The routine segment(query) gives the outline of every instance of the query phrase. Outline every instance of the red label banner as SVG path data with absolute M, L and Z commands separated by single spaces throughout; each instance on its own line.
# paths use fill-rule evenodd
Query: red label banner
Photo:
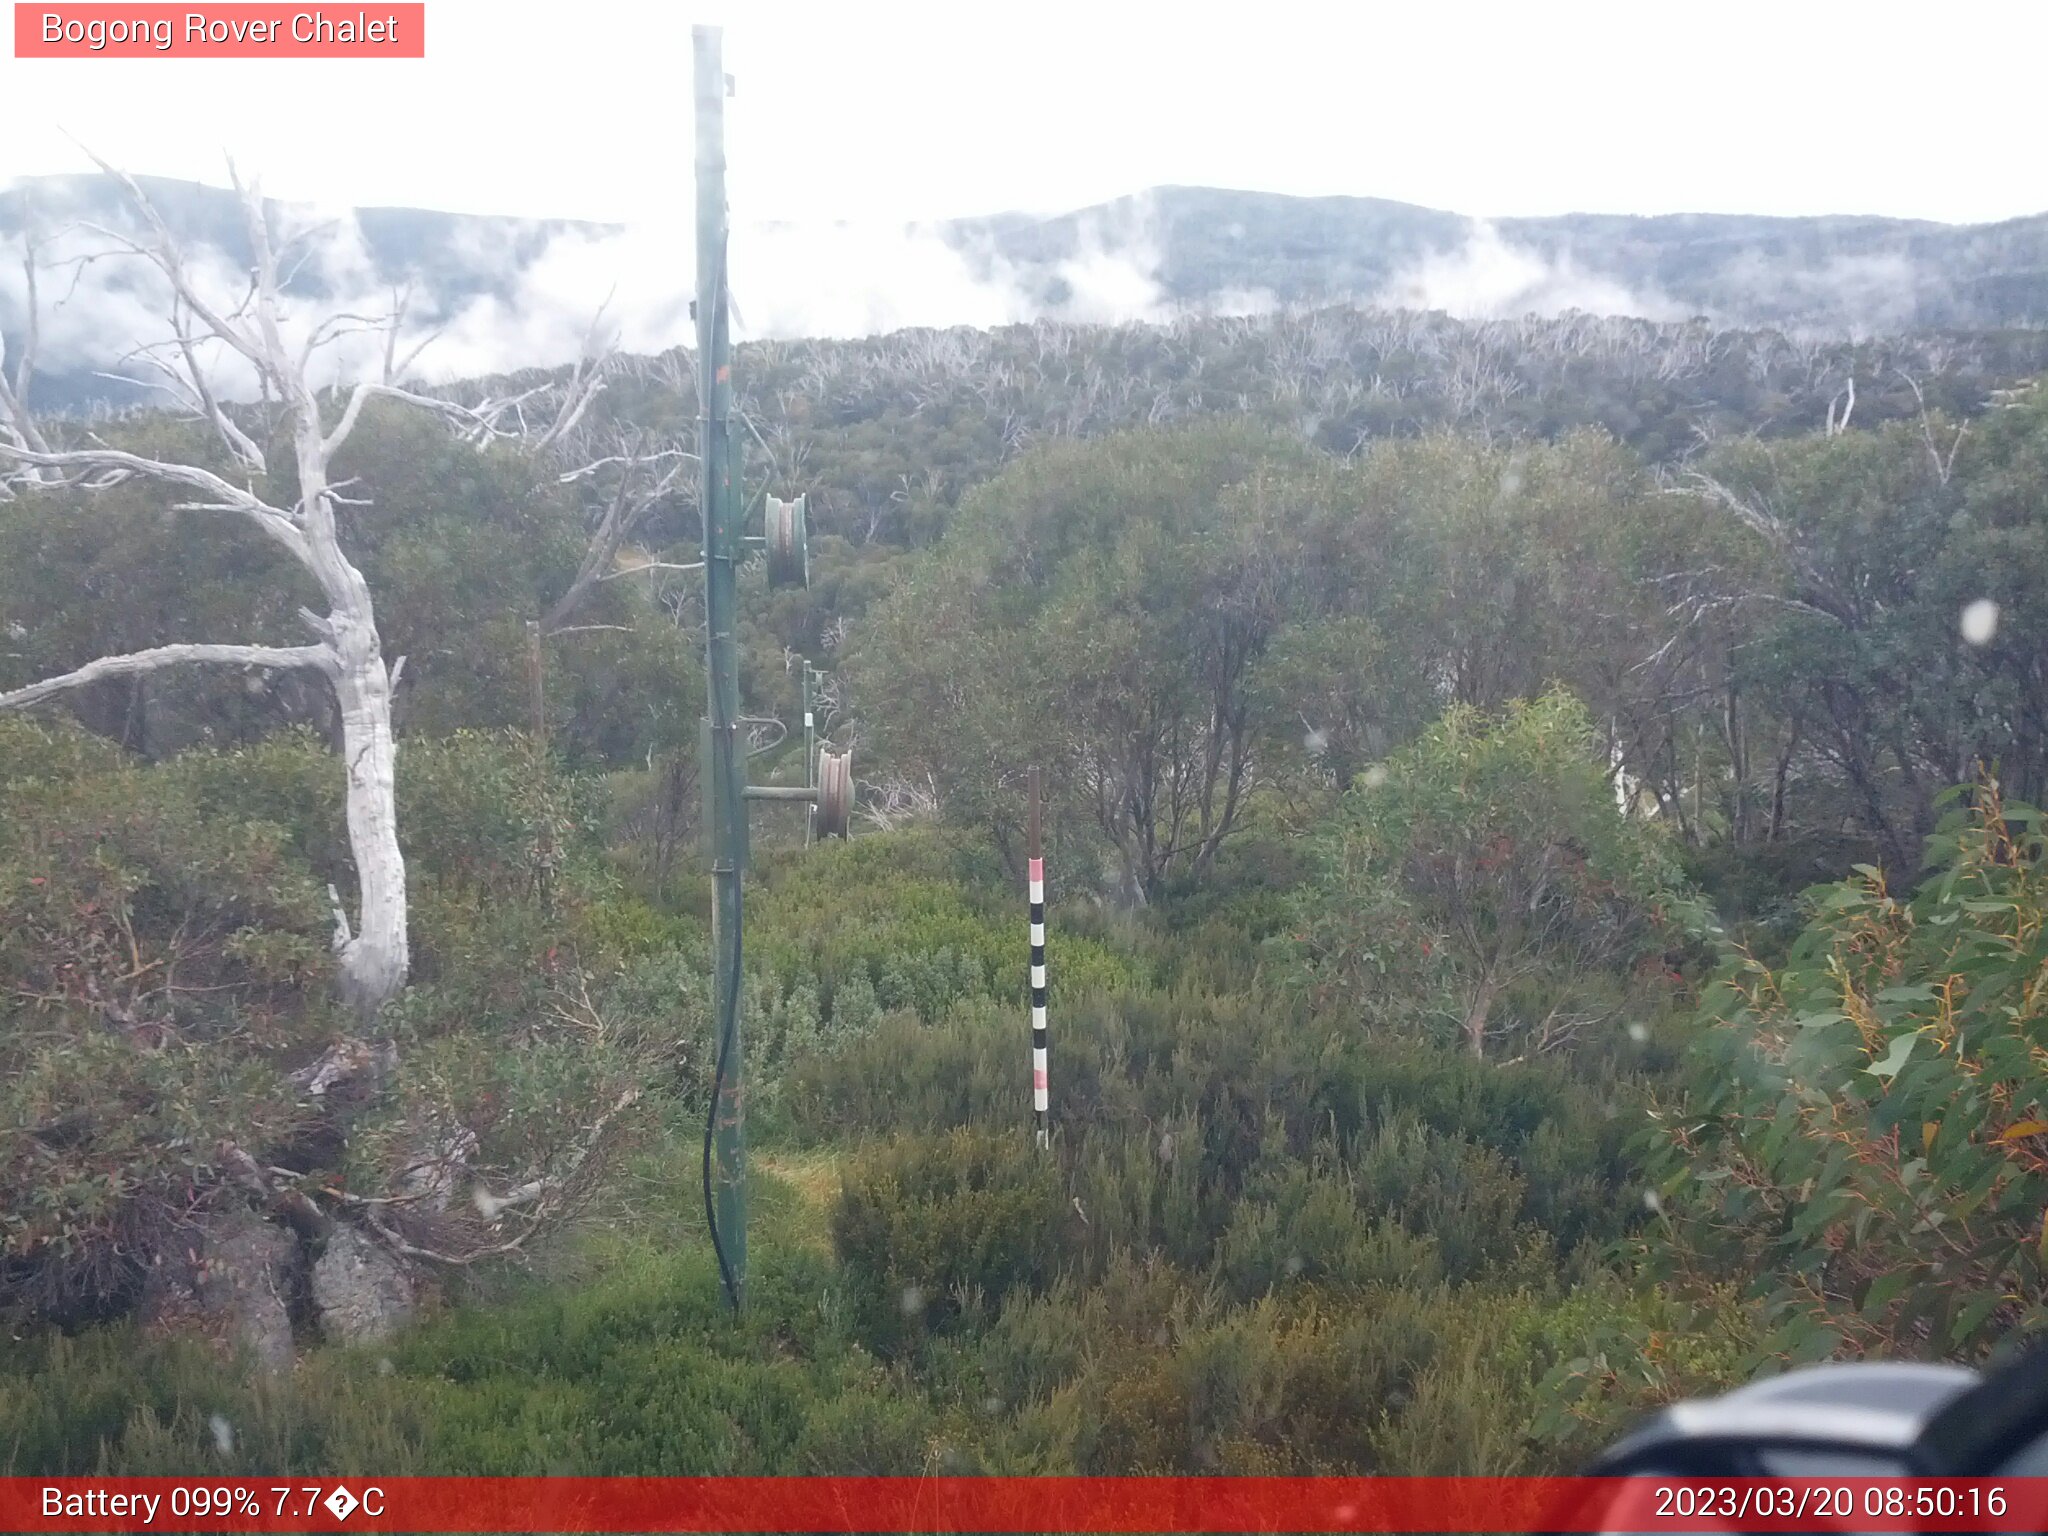
M 14 4 L 14 54 L 18 58 L 425 58 L 425 4 L 418 1 L 357 7 L 248 3 L 183 5 L 27 3 Z
M 1149 1478 L 323 1478 L 278 1476 L 225 1479 L 0 1478 L 0 1530 L 15 1532 L 516 1532 L 845 1532 L 852 1533 L 1601 1532 L 2048 1531 L 2048 1478 L 1979 1479 Z

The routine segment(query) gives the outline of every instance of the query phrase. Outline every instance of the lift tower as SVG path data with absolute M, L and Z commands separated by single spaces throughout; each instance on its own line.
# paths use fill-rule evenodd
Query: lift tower
M 749 800 L 804 803 L 817 836 L 849 836 L 853 797 L 850 753 L 818 745 L 811 727 L 811 668 L 805 663 L 805 777 L 803 786 L 749 786 L 739 732 L 750 721 L 740 714 L 736 620 L 739 569 L 751 547 L 764 548 L 769 585 L 779 587 L 808 585 L 807 498 L 765 497 L 763 536 L 744 535 L 746 503 L 732 422 L 723 103 L 731 88 L 723 70 L 721 29 L 699 25 L 693 29 L 697 212 L 695 317 L 700 411 L 700 501 L 707 643 L 707 710 L 700 737 L 700 779 L 704 787 L 704 827 L 714 890 L 712 921 L 714 1068 L 704 1147 L 703 1180 L 706 1211 L 724 1289 L 735 1312 L 744 1306 L 746 1271 L 745 1106 L 740 997 L 742 978 L 742 886 L 747 857 Z
M 723 123 L 727 83 L 722 66 L 722 36 L 716 27 L 693 28 L 697 213 L 697 353 L 700 412 L 700 495 L 707 627 L 708 717 L 704 738 L 709 754 L 698 770 L 708 780 L 710 864 L 713 877 L 713 1013 L 715 1048 L 713 1103 L 705 1156 L 707 1212 L 724 1288 L 735 1311 L 744 1304 L 746 1215 L 743 1062 L 739 1013 L 742 881 L 746 828 L 741 755 L 738 743 L 737 572 L 742 559 L 741 496 L 732 465 L 730 345 L 726 283 L 727 217 Z

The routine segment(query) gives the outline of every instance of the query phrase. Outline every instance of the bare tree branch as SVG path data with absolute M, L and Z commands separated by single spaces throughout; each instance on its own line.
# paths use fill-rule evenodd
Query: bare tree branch
M 626 453 L 608 455 L 589 462 L 576 469 L 560 473 L 558 483 L 569 484 L 590 477 L 603 469 L 615 466 L 632 467 L 647 465 L 670 459 L 679 459 L 693 463 L 697 462 L 697 455 L 678 449 L 667 449 L 654 452 L 634 454 Z
M 4 351 L 0 351 L 0 445 L 10 444 L 26 450 L 48 452 L 49 444 L 36 427 L 29 410 L 39 338 L 38 255 L 40 243 L 32 224 L 25 225 L 23 264 L 25 273 L 27 316 L 11 384 L 5 366 Z
M 1852 370 L 1843 389 L 1829 403 L 1825 434 L 1829 438 L 1840 436 L 1848 430 L 1856 400 L 1854 376 Z
M 135 474 L 192 487 L 215 499 L 207 502 L 183 504 L 195 509 L 235 511 L 253 520 L 263 532 L 304 563 L 311 564 L 311 551 L 298 518 L 198 466 L 148 459 L 122 450 L 99 448 L 53 452 L 39 452 L 0 442 L 0 454 L 34 466 L 102 473 L 87 488 L 108 488 Z
M 657 571 L 683 573 L 701 571 L 704 567 L 704 561 L 683 563 L 656 561 L 649 561 L 641 564 L 618 568 L 600 575 L 596 580 L 603 582 Z
M 619 479 L 587 544 L 584 557 L 571 584 L 540 622 L 543 634 L 562 633 L 597 585 L 620 575 L 652 569 L 663 562 L 648 562 L 625 570 L 615 569 L 620 547 L 651 509 L 673 493 L 697 458 L 674 448 L 646 450 L 642 434 L 634 433 L 616 452 L 559 475 L 561 483 L 574 483 L 591 477 L 600 470 L 617 466 Z
M 401 357 L 397 352 L 398 339 L 411 302 L 413 288 L 409 285 L 394 295 L 394 305 L 386 337 L 382 383 L 396 384 L 409 373 L 421 354 L 448 330 L 447 321 L 429 332 Z
M 423 394 L 388 383 L 368 380 L 355 384 L 341 418 L 321 442 L 322 452 L 330 458 L 340 450 L 354 430 L 364 406 L 371 398 L 382 397 L 395 399 L 442 416 L 472 441 L 486 441 L 493 431 L 493 418 L 484 414 L 481 409 L 466 407 L 457 402 Z
M 1747 498 L 1701 470 L 1690 470 L 1687 477 L 1708 500 L 1734 515 L 1743 525 L 1765 540 L 1776 554 L 1785 561 L 1800 589 L 1794 605 L 1841 623 L 1850 623 L 1854 612 L 1795 537 L 1793 530 L 1764 503 Z
M 280 669 L 309 668 L 332 674 L 338 662 L 334 652 L 324 645 L 289 647 L 225 644 L 173 644 L 132 653 L 98 658 L 73 671 L 0 694 L 0 710 L 27 707 L 54 695 L 113 677 L 139 675 L 183 664 L 225 664 Z
M 602 1149 L 612 1123 L 639 1100 L 639 1089 L 626 1089 L 589 1127 L 564 1166 L 556 1171 L 534 1175 L 499 1197 L 478 1182 L 472 1196 L 478 1213 L 494 1230 L 508 1213 L 518 1217 L 524 1226 L 510 1238 L 472 1245 L 459 1251 L 429 1247 L 413 1241 L 381 1218 L 371 1201 L 349 1200 L 379 1239 L 397 1255 L 456 1268 L 517 1251 L 556 1215 Z
M 264 452 L 230 418 L 215 397 L 197 354 L 196 342 L 186 323 L 184 305 L 174 298 L 172 316 L 177 344 L 186 368 L 185 380 L 198 411 L 210 423 L 244 471 L 252 475 L 268 473 Z M 164 372 L 173 373 L 166 365 Z
M 1905 379 L 1915 395 L 1923 437 L 1940 484 L 1945 487 L 1949 484 L 1956 455 L 1968 429 L 1967 423 L 1958 423 L 1946 454 L 1939 449 L 1935 441 L 1931 420 L 1924 394 L 1917 379 L 1903 369 L 1897 369 L 1900 376 Z
M 272 359 L 256 339 L 215 308 L 197 288 L 184 265 L 180 248 L 164 221 L 134 178 L 109 164 L 84 145 L 79 146 L 103 172 L 123 186 L 132 203 L 148 225 L 155 241 L 146 245 L 120 233 L 100 226 L 87 226 L 156 266 L 170 282 L 174 291 L 213 334 L 247 358 L 267 378 L 273 373 Z M 267 233 L 260 245 L 268 248 Z M 241 183 L 236 179 L 236 191 L 242 192 Z

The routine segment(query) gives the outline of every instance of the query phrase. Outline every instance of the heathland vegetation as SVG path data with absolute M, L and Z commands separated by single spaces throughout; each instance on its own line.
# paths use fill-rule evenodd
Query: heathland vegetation
M 708 887 L 697 840 L 702 621 L 692 478 L 670 473 L 697 407 L 681 359 L 624 360 L 416 399 L 368 399 L 317 463 L 262 411 L 206 404 L 233 432 L 149 414 L 17 431 L 1 527 L 0 773 L 0 1472 L 1526 1472 L 1568 1466 L 1647 1405 L 1831 1354 L 1979 1358 L 2042 1322 L 2048 1210 L 2048 757 L 2048 401 L 2022 379 L 2035 337 L 1915 338 L 1830 349 L 1754 334 L 1578 318 L 1510 327 L 1333 311 L 1109 330 L 1047 325 L 741 350 L 757 480 L 812 499 L 812 582 L 792 593 L 743 573 L 744 685 L 760 780 L 800 778 L 796 656 L 825 669 L 820 726 L 854 753 L 861 807 L 851 841 L 804 847 L 794 817 L 756 812 L 745 991 L 755 1221 L 748 1313 L 724 1312 L 698 1181 L 710 1061 Z M 234 498 L 64 460 L 65 447 L 196 466 L 338 551 L 374 601 L 392 737 L 402 973 L 381 987 L 335 935 L 368 900 L 348 583 Z M 1024 996 L 1023 784 L 1044 771 L 1050 868 L 1054 1137 L 1032 1146 Z M 324 652 L 301 663 L 91 669 L 99 658 L 215 639 Z M 515 435 L 475 401 L 536 389 L 562 430 Z M 283 401 L 333 426 L 341 400 Z

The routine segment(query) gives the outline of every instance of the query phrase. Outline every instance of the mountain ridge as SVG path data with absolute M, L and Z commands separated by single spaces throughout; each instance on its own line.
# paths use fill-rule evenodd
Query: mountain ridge
M 1442 311 L 1467 320 L 1590 313 L 1859 339 L 1903 332 L 2033 329 L 2048 323 L 2048 212 L 1979 225 L 1867 215 L 1570 214 L 1485 220 L 1392 199 L 1167 185 L 1054 215 L 1012 212 L 903 225 L 736 225 L 735 284 L 755 339 L 851 336 L 960 325 L 981 328 L 1040 318 L 1103 323 L 1334 306 Z M 660 209 L 643 225 L 365 206 L 341 211 L 299 274 L 296 292 L 341 308 L 388 306 L 395 291 L 410 290 L 410 322 L 455 329 L 436 355 L 472 376 L 568 361 L 615 281 L 622 297 L 613 314 L 629 350 L 653 352 L 688 342 L 689 230 Z M 108 398 L 93 374 L 132 349 L 148 313 L 145 292 L 101 262 L 59 314 L 56 284 L 44 289 L 45 402 Z M 169 228 L 226 291 L 245 284 L 250 251 L 235 193 L 200 182 L 137 176 Z M 20 235 L 32 213 L 44 232 L 122 221 L 126 195 L 110 177 L 23 177 L 0 192 L 0 242 Z M 18 346 L 25 317 L 19 262 L 0 260 L 0 339 Z M 273 200 L 297 218 L 313 205 Z

